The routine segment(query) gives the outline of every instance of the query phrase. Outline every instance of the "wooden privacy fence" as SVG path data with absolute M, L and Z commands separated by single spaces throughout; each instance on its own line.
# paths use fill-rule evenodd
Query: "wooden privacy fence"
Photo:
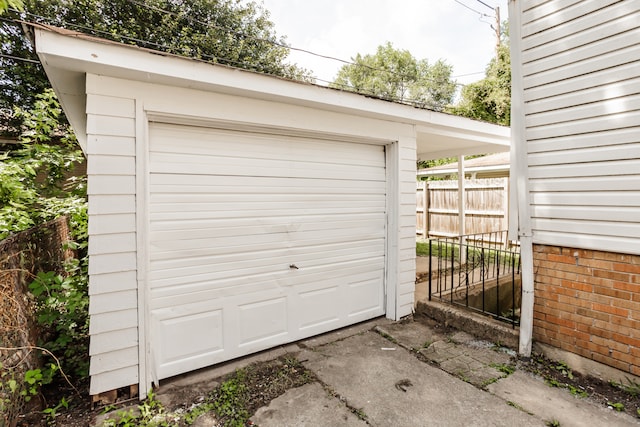
M 421 181 L 417 183 L 416 224 L 416 234 L 424 238 L 443 236 L 459 236 L 458 180 L 448 180 L 446 181 Z M 465 180 L 465 234 L 479 234 L 508 229 L 509 206 L 508 199 L 508 178 L 493 178 L 489 179 Z

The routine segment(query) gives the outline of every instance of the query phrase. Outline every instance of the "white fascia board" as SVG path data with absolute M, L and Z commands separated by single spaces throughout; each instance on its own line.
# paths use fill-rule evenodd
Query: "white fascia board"
M 58 79 L 60 75 L 71 72 L 77 75 L 90 73 L 118 78 L 222 93 L 297 105 L 408 124 L 416 126 L 419 141 L 424 140 L 425 147 L 431 146 L 430 141 L 442 138 L 443 147 L 439 149 L 438 144 L 425 151 L 436 152 L 444 150 L 451 155 L 464 154 L 475 154 L 508 150 L 509 142 L 509 128 L 460 117 L 367 97 L 362 95 L 284 79 L 149 50 L 82 35 L 61 34 L 49 29 L 33 26 L 37 52 L 51 80 L 56 80 L 56 92 L 62 96 L 78 96 L 78 85 L 67 86 Z M 71 101 L 65 101 L 73 114 L 79 114 L 80 105 Z M 82 119 L 70 119 L 75 123 L 82 124 Z
M 487 172 L 498 171 L 510 171 L 510 165 L 495 165 L 493 166 L 487 166 L 465 167 L 465 173 Z M 454 168 L 440 169 L 435 170 L 425 169 L 421 169 L 417 171 L 418 176 L 431 176 L 450 175 L 458 173 L 458 167 Z

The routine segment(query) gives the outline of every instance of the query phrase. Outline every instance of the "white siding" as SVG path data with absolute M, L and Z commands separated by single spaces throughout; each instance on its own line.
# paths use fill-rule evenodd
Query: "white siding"
M 567 0 L 551 1 L 529 0 L 522 4 L 522 64 L 531 212 L 535 243 L 550 244 L 640 254 L 636 239 L 640 237 L 640 77 L 640 2 L 603 0 L 579 1 Z
M 90 393 L 94 394 L 138 383 L 138 317 L 136 267 L 136 252 L 135 175 L 136 171 L 135 146 L 135 100 L 127 98 L 93 95 L 89 81 L 87 99 L 87 132 L 89 220 L 90 327 L 91 387 Z

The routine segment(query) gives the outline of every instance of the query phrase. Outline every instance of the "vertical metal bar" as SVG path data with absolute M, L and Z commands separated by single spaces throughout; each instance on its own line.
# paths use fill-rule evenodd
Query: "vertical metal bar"
M 486 312 L 485 307 L 485 276 L 484 272 L 485 266 L 485 250 L 484 245 L 481 249 L 481 265 L 482 287 L 482 312 Z
M 429 275 L 428 284 L 429 288 L 428 293 L 428 300 L 431 301 L 432 299 L 432 241 L 433 240 L 429 239 Z
M 450 297 L 450 301 L 452 305 L 453 303 L 453 299 L 454 279 L 454 265 L 455 249 L 454 244 L 452 239 L 451 248 L 451 282 Z
M 465 305 L 468 309 L 469 305 L 469 284 L 470 286 L 469 277 L 469 272 L 468 251 L 468 242 L 466 243 L 465 254 L 466 257 L 465 262 L 465 278 L 466 282 L 465 283 Z
M 500 293 L 499 288 L 500 282 L 499 284 L 500 264 L 500 259 L 499 261 L 500 256 L 499 252 L 496 251 L 496 257 L 498 258 L 496 261 L 496 313 L 499 317 L 501 315 L 500 306 Z
M 512 255 L 511 262 L 512 290 L 512 328 L 515 328 L 515 324 L 516 322 L 515 317 L 516 306 L 515 285 L 515 259 Z

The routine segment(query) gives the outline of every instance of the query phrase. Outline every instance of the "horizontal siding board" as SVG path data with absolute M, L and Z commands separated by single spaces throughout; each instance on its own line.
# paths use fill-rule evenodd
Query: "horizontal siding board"
M 608 191 L 596 192 L 569 192 L 543 193 L 531 192 L 530 199 L 532 204 L 551 205 L 561 206 L 568 205 L 587 207 L 606 206 L 629 207 L 640 207 L 640 191 L 616 191 L 612 189 Z
M 547 2 L 540 7 L 533 8 L 529 10 L 524 10 L 523 17 L 522 37 L 526 38 L 544 31 L 551 28 L 572 22 L 581 17 L 596 13 L 619 0 L 599 0 L 586 2 L 582 0 L 567 0 L 559 1 L 556 0 Z
M 91 335 L 103 333 L 117 330 L 137 327 L 138 317 L 138 310 L 135 308 L 116 311 L 111 311 L 104 313 L 96 314 L 92 314 L 89 331 Z
M 123 291 L 132 290 L 137 289 L 137 284 L 136 271 L 130 269 L 130 271 L 99 274 L 91 274 L 89 280 L 89 294 L 93 295 Z
M 87 114 L 92 114 L 105 116 L 109 116 L 131 118 L 135 118 L 135 100 L 131 99 L 100 95 L 92 94 L 87 94 L 86 109 Z
M 135 175 L 135 158 L 130 156 L 91 155 L 88 159 L 87 173 L 90 175 Z
M 615 34 L 619 28 L 617 21 L 614 25 L 607 26 L 608 31 L 602 33 L 598 32 L 592 36 L 588 34 L 576 34 L 571 41 L 565 39 L 546 46 L 547 52 L 554 52 L 552 56 L 547 56 L 528 62 L 523 59 L 522 70 L 525 75 L 529 75 L 541 73 L 545 71 L 559 68 L 571 64 L 588 62 L 624 48 L 633 46 L 640 33 L 640 29 L 628 30 L 620 34 Z M 601 40 L 593 41 L 597 37 L 601 37 Z M 613 33 L 616 35 L 609 35 L 606 33 Z M 628 24 L 627 27 L 635 27 Z M 607 64 L 611 67 L 612 63 Z
M 135 187 L 136 180 L 135 176 L 112 176 L 88 175 L 87 190 L 88 195 L 114 195 L 118 194 L 123 195 L 127 194 L 132 195 L 136 195 L 136 185 Z
M 604 132 L 580 134 L 581 135 L 574 135 L 529 141 L 528 146 L 528 153 L 534 153 L 579 149 L 583 148 L 602 147 L 633 143 L 640 143 L 640 127 L 630 127 L 632 128 L 615 129 Z
M 588 220 L 597 221 L 605 218 L 609 221 L 634 223 L 640 216 L 640 206 L 627 206 L 623 207 L 617 206 L 595 205 L 586 205 L 570 206 L 534 204 L 531 209 L 531 216 L 537 218 L 555 219 Z
M 113 253 L 132 252 L 136 250 L 136 233 L 119 233 L 117 234 L 113 234 L 91 235 L 89 238 L 88 254 L 91 255 Z
M 635 176 L 600 176 L 572 178 L 559 178 L 533 179 L 529 180 L 530 191 L 535 192 L 557 192 L 576 191 L 580 192 L 595 191 L 609 191 L 613 189 L 620 191 L 632 190 L 630 191 L 640 191 L 640 180 Z
M 91 255 L 89 258 L 89 275 L 129 271 L 136 269 L 136 252 L 128 252 L 130 253 L 106 254 L 101 254 Z
M 137 290 L 135 289 L 116 292 L 93 294 L 91 295 L 90 302 L 89 313 L 92 315 L 132 309 L 137 309 Z
M 546 44 L 555 40 L 563 39 L 569 37 L 573 34 L 588 30 L 604 23 L 619 19 L 638 12 L 638 7 L 637 2 L 610 0 L 600 2 L 599 7 L 610 6 L 605 9 L 600 9 L 602 13 L 585 13 L 584 8 L 574 8 L 569 10 L 564 16 L 565 22 L 549 26 L 534 34 L 528 34 L 526 30 L 524 32 L 524 38 L 522 44 L 523 54 L 523 58 L 526 58 L 534 48 Z
M 531 88 L 557 82 L 561 82 L 579 76 L 588 76 L 599 71 L 609 69 L 618 65 L 633 63 L 635 58 L 640 55 L 640 45 L 633 45 L 628 47 L 615 50 L 597 57 L 592 57 L 579 62 L 574 62 L 567 64 L 560 64 L 556 67 L 542 72 L 531 73 L 524 64 L 522 72 L 526 74 L 523 78 L 523 85 L 525 90 Z
M 91 356 L 132 347 L 137 347 L 138 341 L 138 331 L 137 327 L 134 327 L 92 335 L 89 350 L 90 357 Z
M 543 101 L 543 107 L 548 98 L 549 103 L 556 102 L 562 102 L 564 95 L 571 95 L 576 102 L 575 105 L 579 105 L 589 101 L 584 101 L 578 98 L 581 92 L 589 90 L 593 88 L 597 91 L 604 87 L 608 88 L 606 93 L 602 91 L 595 94 L 603 94 L 603 98 L 609 98 L 619 96 L 617 87 L 618 83 L 637 78 L 637 63 L 630 62 L 625 64 L 600 70 L 583 75 L 570 76 L 557 82 L 552 82 L 536 87 L 529 87 L 524 93 L 524 99 L 527 104 L 527 113 L 529 113 L 529 105 L 533 108 L 532 112 L 541 110 L 534 101 L 539 100 Z M 587 93 L 587 97 L 591 96 L 593 101 L 593 95 Z M 633 90 L 628 93 L 637 93 Z
M 556 110 L 538 113 L 527 114 L 525 121 L 526 126 L 533 127 L 559 123 L 568 123 L 578 120 L 590 119 L 617 114 L 625 113 L 627 111 L 640 110 L 640 94 L 611 99 L 602 99 L 601 101 L 570 107 L 566 107 Z M 640 85 L 637 85 L 635 90 L 640 90 Z
M 526 130 L 526 137 L 531 140 L 542 139 L 597 132 L 601 132 L 628 127 L 636 127 L 640 126 L 640 114 L 636 111 L 630 111 L 628 112 L 575 120 L 569 122 L 557 123 L 541 126 L 531 127 Z
M 613 237 L 640 238 L 640 227 L 635 223 L 612 222 L 604 220 L 598 221 L 554 219 L 540 218 L 532 218 L 532 229 L 549 232 L 559 232 L 605 236 Z
M 530 26 L 531 27 L 533 23 L 542 21 L 548 25 L 541 27 L 543 29 L 549 26 L 549 21 L 557 25 L 589 12 L 588 10 L 581 10 L 575 6 L 579 4 L 581 0 L 556 0 L 552 2 L 544 1 L 535 2 L 531 1 L 523 2 L 521 21 L 524 27 Z M 529 31 L 533 33 L 538 31 Z
M 131 385 L 138 384 L 138 366 L 136 365 L 123 368 L 94 375 L 91 376 L 90 393 L 91 395 L 95 395 L 107 391 L 113 390 Z
M 539 113 L 551 112 L 551 114 L 567 115 L 567 113 L 561 109 L 566 109 L 575 115 L 575 110 L 571 107 L 584 106 L 588 104 L 603 105 L 614 103 L 614 109 L 625 105 L 632 98 L 624 98 L 640 93 L 640 78 L 636 78 L 620 81 L 615 81 L 608 84 L 592 87 L 574 92 L 564 93 L 558 95 L 550 92 L 548 97 L 538 100 L 531 101 L 527 103 L 527 120 L 528 122 Z M 613 111 L 605 111 L 600 114 L 606 114 Z M 556 121 L 563 121 L 561 120 L 551 120 L 551 122 Z
M 128 368 L 132 366 L 137 366 L 138 362 L 138 346 L 134 346 L 105 353 L 94 355 L 91 358 L 90 373 L 93 376 L 104 373 Z
M 100 214 L 104 215 L 111 214 L 135 214 L 136 210 L 136 199 L 135 195 L 89 195 L 88 212 L 89 215 L 93 215 Z
M 573 164 L 529 167 L 529 178 L 550 178 L 573 177 L 593 177 L 602 176 L 625 175 L 637 176 L 640 166 L 640 159 L 632 159 L 628 160 Z M 630 178 L 635 180 L 635 177 Z
M 640 248 L 636 238 L 632 238 L 616 236 L 599 236 L 586 233 L 575 233 L 549 232 L 537 230 L 533 235 L 533 243 L 556 246 L 581 248 L 616 253 L 640 254 Z
M 102 155 L 125 156 L 135 156 L 135 138 L 131 137 L 125 137 L 98 135 L 91 135 L 88 137 L 87 148 L 87 155 Z
M 103 135 L 116 136 L 135 137 L 135 119 L 131 118 L 106 116 L 90 114 L 87 115 L 87 135 Z
M 136 230 L 136 215 L 127 213 L 128 214 L 114 214 L 90 215 L 88 224 L 89 234 L 92 235 L 109 234 L 135 232 Z
M 528 159 L 529 166 L 554 165 L 560 165 L 582 163 L 593 163 L 611 161 L 616 161 L 620 159 L 640 159 L 640 142 L 633 144 L 628 144 L 613 146 L 595 147 L 565 151 L 558 151 L 530 153 Z

